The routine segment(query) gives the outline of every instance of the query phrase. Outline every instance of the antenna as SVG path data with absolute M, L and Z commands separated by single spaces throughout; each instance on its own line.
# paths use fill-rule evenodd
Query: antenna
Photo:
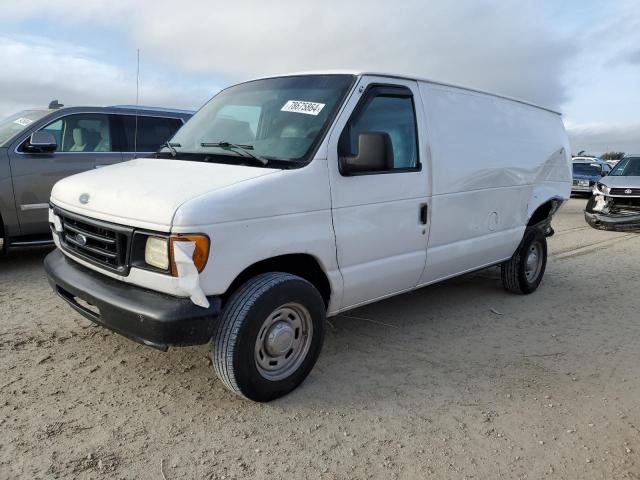
M 138 47 L 137 52 L 137 62 L 136 85 L 136 91 L 135 114 L 135 118 L 134 141 L 134 154 L 133 159 L 137 158 L 137 146 L 138 124 L 138 120 L 139 98 L 139 86 L 140 64 L 140 50 Z

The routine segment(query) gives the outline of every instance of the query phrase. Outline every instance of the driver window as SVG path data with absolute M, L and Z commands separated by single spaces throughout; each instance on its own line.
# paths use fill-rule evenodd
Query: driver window
M 57 141 L 58 147 L 57 152 L 112 152 L 111 134 L 109 126 L 109 120 L 107 115 L 91 114 L 78 114 L 64 117 L 53 122 L 42 129 L 53 134 Z
M 358 149 L 358 138 L 361 133 L 387 133 L 391 141 L 393 154 L 393 163 L 387 167 L 387 171 L 418 169 L 418 160 L 416 126 L 416 122 L 412 97 L 408 95 L 395 95 L 379 94 L 366 100 L 364 108 L 351 120 L 348 126 L 348 143 L 350 151 L 355 155 Z
M 57 120 L 42 129 L 42 131 L 47 132 L 52 134 L 56 140 L 56 144 L 59 146 L 61 145 L 62 131 L 62 127 L 63 123 L 62 120 Z

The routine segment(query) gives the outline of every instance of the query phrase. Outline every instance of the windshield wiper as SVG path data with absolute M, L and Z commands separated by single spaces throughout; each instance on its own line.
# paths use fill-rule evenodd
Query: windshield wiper
M 172 143 L 168 141 L 165 142 L 165 143 L 161 145 L 161 147 L 165 147 L 169 149 L 172 156 L 175 157 L 177 154 L 177 150 L 173 147 L 181 147 L 181 144 L 177 143 Z
M 268 163 L 267 159 L 255 154 L 250 151 L 254 149 L 253 145 L 236 144 L 224 141 L 219 142 L 203 142 L 199 145 L 202 147 L 216 147 L 224 149 L 233 151 L 233 149 L 237 149 L 266 166 Z

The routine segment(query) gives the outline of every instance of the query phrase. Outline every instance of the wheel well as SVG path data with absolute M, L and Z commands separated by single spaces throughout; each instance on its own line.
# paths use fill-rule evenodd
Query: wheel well
M 528 222 L 527 226 L 532 226 L 537 224 L 545 220 L 551 216 L 552 212 L 556 207 L 556 200 L 549 200 L 543 204 L 538 207 L 534 212 Z
M 319 263 L 313 256 L 306 254 L 288 254 L 263 260 L 252 265 L 239 274 L 222 296 L 223 304 L 227 301 L 230 296 L 245 282 L 259 274 L 270 272 L 281 272 L 293 274 L 305 279 L 314 285 L 320 293 L 327 307 L 328 306 L 331 293 L 331 289 L 329 281 L 325 273 Z

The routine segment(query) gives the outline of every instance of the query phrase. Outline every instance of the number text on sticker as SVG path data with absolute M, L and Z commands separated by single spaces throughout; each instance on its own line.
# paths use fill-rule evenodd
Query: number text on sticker
M 289 100 L 281 109 L 281 111 L 289 112 L 293 112 L 307 114 L 315 116 L 319 114 L 325 105 L 326 104 L 313 102 L 296 100 Z

